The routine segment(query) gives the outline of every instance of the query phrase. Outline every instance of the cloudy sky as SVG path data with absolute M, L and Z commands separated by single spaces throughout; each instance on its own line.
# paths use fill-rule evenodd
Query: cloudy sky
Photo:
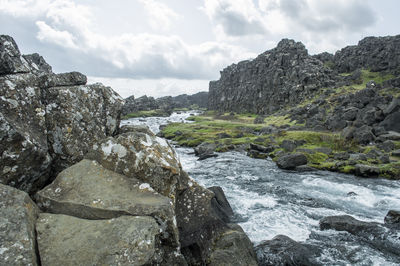
M 355 44 L 361 39 L 367 36 L 382 36 L 399 34 L 400 21 L 397 14 L 400 9 L 400 1 L 396 0 L 111 0 L 0 0 L 0 34 L 10 34 L 17 42 L 23 54 L 38 52 L 52 65 L 55 72 L 80 71 L 88 76 L 90 82 L 101 82 L 112 87 L 124 97 L 132 95 L 136 97 L 146 94 L 157 97 L 167 95 L 190 94 L 200 91 L 208 90 L 208 82 L 219 78 L 219 71 L 232 63 L 251 58 L 275 46 L 283 38 L 290 38 L 304 43 L 311 54 L 327 51 L 333 53 L 344 46 Z

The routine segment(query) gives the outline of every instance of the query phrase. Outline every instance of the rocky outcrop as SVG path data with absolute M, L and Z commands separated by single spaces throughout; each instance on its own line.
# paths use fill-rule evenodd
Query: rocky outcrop
M 86 156 L 86 158 L 98 161 L 102 165 L 108 169 L 124 175 L 128 177 L 137 178 L 144 182 L 149 183 L 152 188 L 162 195 L 175 199 L 177 190 L 181 190 L 187 187 L 188 178 L 176 156 L 175 150 L 171 147 L 167 141 L 158 137 L 151 133 L 151 135 L 139 132 L 129 132 L 118 135 L 114 138 L 110 137 L 94 144 L 91 151 Z
M 333 60 L 336 69 L 340 72 L 352 72 L 357 69 L 362 68 L 370 69 L 373 71 L 398 71 L 400 64 L 400 35 L 395 36 L 379 37 L 368 37 L 358 42 L 358 45 L 350 46 L 346 47 L 335 53 Z
M 182 109 L 183 108 L 193 109 L 194 108 L 207 108 L 208 100 L 208 92 L 200 92 L 195 94 L 191 95 L 182 94 L 174 97 L 168 96 L 162 97 L 155 99 L 153 97 L 149 97 L 145 95 L 135 99 L 135 97 L 131 96 L 125 99 L 125 104 L 123 107 L 123 115 L 134 113 L 140 111 L 161 110 L 168 114 L 172 113 L 173 109 L 176 108 Z
M 37 54 L 22 56 L 12 37 L 0 35 L 0 105 L 5 108 L 0 109 L 0 157 L 0 182 L 23 190 L 33 194 L 56 176 L 58 172 L 81 160 L 85 154 L 94 142 L 117 133 L 123 101 L 112 89 L 99 84 L 85 85 L 87 80 L 83 74 L 76 72 L 57 74 L 52 73 L 51 68 L 42 57 Z
M 26 193 L 11 187 L 0 184 L 0 265 L 40 265 L 36 252 L 37 247 L 36 242 L 35 224 L 39 211 L 35 204 Z
M 324 67 L 322 62 L 310 56 L 302 43 L 287 39 L 283 39 L 276 48 L 265 52 L 253 60 L 249 61 L 243 61 L 225 68 L 222 72 L 219 80 L 210 82 L 209 89 L 209 109 L 221 111 L 249 112 L 254 113 L 269 114 L 274 112 L 285 106 L 291 106 L 299 103 L 307 97 L 312 95 L 322 87 L 329 87 L 334 85 L 335 76 L 329 68 Z

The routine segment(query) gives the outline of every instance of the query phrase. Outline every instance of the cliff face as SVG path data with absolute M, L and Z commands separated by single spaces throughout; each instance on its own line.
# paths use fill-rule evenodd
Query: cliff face
M 340 72 L 351 72 L 357 69 L 362 68 L 369 69 L 374 72 L 383 71 L 388 71 L 392 72 L 400 70 L 400 35 L 395 36 L 379 37 L 368 37 L 358 42 L 358 45 L 346 47 L 337 52 L 333 58 L 333 61 L 336 69 Z
M 350 77 L 344 77 L 337 73 L 349 73 L 359 69 L 367 69 L 373 72 L 385 72 L 395 74 L 400 71 L 400 35 L 391 37 L 367 37 L 354 46 L 349 46 L 340 50 L 334 55 L 327 53 L 309 56 L 303 44 L 285 39 L 280 42 L 277 47 L 262 54 L 253 60 L 231 65 L 223 70 L 219 80 L 210 82 L 209 89 L 209 109 L 221 111 L 250 112 L 254 113 L 269 114 L 288 106 L 293 106 L 314 95 L 320 88 L 340 87 L 351 83 Z
M 122 111 L 123 115 L 125 115 L 136 112 L 141 111 L 148 111 L 158 109 L 164 110 L 170 112 L 175 108 L 191 108 L 194 106 L 201 108 L 206 108 L 208 100 L 208 92 L 200 92 L 195 94 L 191 95 L 184 94 L 173 97 L 169 96 L 161 97 L 156 99 L 145 95 L 135 99 L 135 97 L 131 96 L 125 99 L 125 104 Z
M 217 81 L 210 82 L 209 89 L 209 110 L 261 113 L 265 114 L 274 112 L 284 106 L 297 104 L 310 95 L 322 87 L 331 87 L 335 82 L 335 76 L 329 68 L 323 66 L 321 61 L 308 55 L 308 52 L 303 44 L 292 40 L 284 39 L 279 43 L 277 47 L 262 54 L 253 60 L 249 61 L 244 61 L 230 66 L 224 69 L 221 73 L 221 78 Z

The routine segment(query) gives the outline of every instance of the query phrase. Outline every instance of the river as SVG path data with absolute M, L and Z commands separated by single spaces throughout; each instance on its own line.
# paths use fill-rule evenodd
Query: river
M 319 171 L 302 173 L 281 170 L 270 160 L 254 159 L 238 152 L 219 153 L 217 158 L 210 158 L 199 162 L 193 154 L 193 149 L 189 148 L 175 147 L 178 154 L 184 170 L 193 178 L 205 187 L 216 186 L 222 187 L 235 213 L 235 220 L 244 230 L 255 245 L 264 240 L 272 239 L 276 235 L 282 234 L 302 243 L 315 244 L 322 248 L 322 252 L 317 261 L 323 265 L 400 265 L 400 259 L 392 254 L 382 253 L 349 233 L 331 230 L 323 231 L 319 230 L 319 220 L 326 216 L 348 214 L 359 220 L 377 222 L 382 223 L 385 216 L 390 209 L 400 209 L 400 182 L 381 179 L 369 179 L 325 171 Z M 174 113 L 169 117 L 136 118 L 122 121 L 122 124 L 147 124 L 153 132 L 157 133 L 159 125 L 171 122 L 184 122 L 191 112 Z

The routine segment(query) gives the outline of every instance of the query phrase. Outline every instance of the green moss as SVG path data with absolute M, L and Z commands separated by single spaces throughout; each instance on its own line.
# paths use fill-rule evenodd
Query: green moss
M 398 160 L 397 162 L 393 162 L 388 164 L 380 165 L 380 169 L 381 173 L 382 176 L 391 179 L 400 179 L 400 163 Z
M 355 172 L 355 167 L 352 165 L 346 165 L 338 169 L 340 170 L 340 171 L 344 173 L 351 174 Z
M 323 153 L 317 152 L 315 153 L 304 153 L 306 156 L 310 165 L 320 165 L 326 162 L 326 161 L 329 157 L 329 156 Z

